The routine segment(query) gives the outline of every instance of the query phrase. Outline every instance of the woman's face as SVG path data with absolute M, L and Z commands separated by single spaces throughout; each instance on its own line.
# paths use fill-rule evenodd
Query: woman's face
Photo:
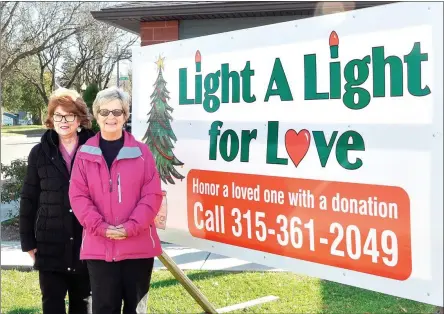
M 99 111 L 97 117 L 97 122 L 99 126 L 102 133 L 109 134 L 119 134 L 122 132 L 124 123 L 125 123 L 125 118 L 124 111 L 122 107 L 121 102 L 117 99 L 111 101 L 100 106 Z
M 59 136 L 68 137 L 73 135 L 76 131 L 79 126 L 78 117 L 74 114 L 66 111 L 60 106 L 56 107 L 53 115 L 53 119 L 54 129 L 58 134 Z

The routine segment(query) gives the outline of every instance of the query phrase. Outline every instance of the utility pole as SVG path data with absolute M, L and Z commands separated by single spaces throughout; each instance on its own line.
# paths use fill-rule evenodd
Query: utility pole
M 119 47 L 117 44 L 117 88 L 121 87 L 120 86 L 119 68 Z

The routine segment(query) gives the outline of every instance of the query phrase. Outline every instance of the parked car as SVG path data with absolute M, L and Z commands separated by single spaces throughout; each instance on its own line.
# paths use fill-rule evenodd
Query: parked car
M 32 125 L 32 121 L 28 119 L 20 119 L 19 121 L 19 125 Z

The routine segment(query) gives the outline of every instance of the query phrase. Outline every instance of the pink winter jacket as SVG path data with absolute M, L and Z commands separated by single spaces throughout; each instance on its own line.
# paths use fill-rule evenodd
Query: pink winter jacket
M 73 212 L 84 228 L 80 256 L 82 260 L 90 259 L 110 261 L 118 261 L 128 259 L 148 258 L 160 255 L 162 251 L 160 241 L 154 223 L 154 219 L 160 209 L 162 198 L 160 179 L 152 155 L 147 146 L 138 141 L 129 133 L 124 130 L 124 145 L 118 154 L 109 171 L 99 145 L 100 133 L 90 139 L 83 145 L 79 149 L 73 166 L 69 191 L 69 196 Z M 123 240 L 112 240 L 105 236 L 106 229 L 110 225 L 116 226 L 122 224 L 126 230 L 129 237 Z

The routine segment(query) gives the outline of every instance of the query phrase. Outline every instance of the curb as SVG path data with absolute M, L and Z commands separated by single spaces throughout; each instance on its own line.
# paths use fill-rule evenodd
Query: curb
M 1 136 L 2 139 L 7 138 L 23 139 L 26 138 L 36 138 L 40 137 L 45 133 L 43 132 L 44 133 L 37 132 L 39 133 L 21 134 L 12 132 L 4 133 L 2 131 Z M 14 134 L 15 135 L 10 135 L 10 134 Z
M 3 270 L 7 271 L 14 270 L 22 272 L 27 272 L 36 271 L 33 266 L 25 265 L 1 265 L 0 269 Z M 153 271 L 166 270 L 168 269 L 166 267 L 162 265 L 161 267 L 155 267 L 154 266 Z M 191 270 L 197 270 L 195 269 L 180 269 L 184 271 Z
M 3 140 L 7 138 L 11 138 L 22 139 L 27 138 L 27 135 L 23 135 L 19 134 L 20 135 L 13 133 L 15 135 L 6 135 L 9 133 L 3 133 L 2 131 L 1 135 L 1 139 Z
M 35 271 L 34 266 L 28 265 L 16 265 L 9 264 L 5 265 L 0 265 L 0 269 L 3 270 L 13 270 L 27 272 Z M 21 245 L 19 241 L 1 241 L 1 245 L 2 249 L 5 248 L 13 248 L 18 251 L 20 250 Z M 167 247 L 178 247 L 180 246 L 167 242 L 161 241 L 162 246 Z M 153 271 L 154 270 L 166 270 L 167 268 L 163 265 L 159 267 L 154 267 Z M 196 270 L 194 269 L 181 269 L 184 270 Z
M 1 265 L 1 270 L 15 270 L 25 272 L 29 272 L 34 271 L 34 270 L 33 266 L 17 265 Z
M 20 247 L 21 246 L 20 241 L 1 241 L 1 246 L 16 246 Z
M 172 249 L 173 255 L 175 257 L 177 252 L 183 249 L 188 250 L 190 249 L 194 252 L 185 252 L 185 255 L 198 253 L 200 255 L 194 259 L 180 259 L 181 254 L 177 255 L 178 259 L 175 261 L 179 266 L 182 271 L 220 271 L 237 273 L 238 272 L 281 272 L 285 270 L 255 264 L 255 263 L 237 260 L 236 258 L 226 257 L 216 254 L 211 258 L 212 253 L 191 248 L 183 247 L 162 241 L 162 246 L 166 249 Z M 14 270 L 26 272 L 35 271 L 31 260 L 27 259 L 25 260 L 16 256 L 12 258 L 5 258 L 4 260 L 5 264 L 0 265 L 0 270 Z M 17 251 L 21 251 L 19 242 L 15 241 L 5 241 L 1 243 L 2 245 L 2 253 L 8 255 L 13 250 L 15 255 Z M 167 270 L 167 267 L 161 263 L 159 257 L 156 257 L 153 271 L 158 271 Z M 228 264 L 213 261 L 222 258 L 229 258 Z

